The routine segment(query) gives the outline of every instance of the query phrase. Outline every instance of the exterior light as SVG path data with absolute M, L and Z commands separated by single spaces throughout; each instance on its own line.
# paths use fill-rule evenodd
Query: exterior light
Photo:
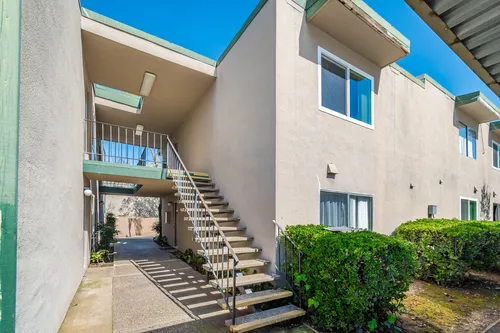
M 137 125 L 136 128 L 135 135 L 140 136 L 141 136 L 143 131 L 144 127 L 143 125 Z
M 92 190 L 88 188 L 84 188 L 84 195 L 88 197 L 89 197 L 93 194 Z
M 142 83 L 140 91 L 140 95 L 143 96 L 149 96 L 155 80 L 156 79 L 156 75 L 148 72 L 145 72 Z

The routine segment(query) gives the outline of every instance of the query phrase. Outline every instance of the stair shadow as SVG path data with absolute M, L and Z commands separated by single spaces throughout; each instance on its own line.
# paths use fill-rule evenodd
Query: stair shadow
M 195 270 L 179 259 L 172 259 L 156 261 L 144 259 L 146 260 L 132 261 L 139 269 L 165 293 L 176 300 L 183 310 L 197 319 L 202 317 L 202 319 L 216 316 L 227 315 L 228 311 L 223 309 L 218 305 L 217 300 L 222 298 L 222 294 L 210 285 L 206 283 L 206 277 Z

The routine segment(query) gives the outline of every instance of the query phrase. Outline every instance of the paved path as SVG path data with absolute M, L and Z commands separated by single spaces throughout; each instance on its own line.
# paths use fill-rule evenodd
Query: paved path
M 112 308 L 111 304 L 112 290 L 113 266 L 106 267 L 92 267 L 88 269 L 70 305 L 63 323 L 58 333 L 92 333 L 96 332 L 103 333 L 112 333 Z
M 184 262 L 174 257 L 170 252 L 163 250 L 149 238 L 122 238 L 115 248 L 115 256 L 114 267 L 93 267 L 89 268 L 66 316 L 65 321 L 59 333 L 204 333 L 229 333 L 224 323 L 231 315 L 220 308 L 215 301 L 221 297 L 220 293 L 205 282 L 205 276 L 197 272 Z M 276 326 L 271 328 L 258 329 L 252 332 L 282 333 L 287 332 L 312 332 L 303 326 L 289 330 Z M 238 315 L 244 315 L 243 310 Z

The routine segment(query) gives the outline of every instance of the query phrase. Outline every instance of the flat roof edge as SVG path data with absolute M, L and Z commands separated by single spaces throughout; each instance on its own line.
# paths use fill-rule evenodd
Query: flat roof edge
M 193 59 L 215 67 L 217 65 L 217 61 L 180 46 L 158 37 L 147 33 L 143 31 L 127 25 L 121 22 L 115 20 L 82 7 L 81 8 L 81 15 L 84 17 L 129 34 L 148 41 Z

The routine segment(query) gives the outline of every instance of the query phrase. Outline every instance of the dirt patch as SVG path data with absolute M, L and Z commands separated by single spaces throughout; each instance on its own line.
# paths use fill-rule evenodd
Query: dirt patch
M 403 328 L 407 332 L 431 333 L 440 332 L 460 333 L 465 332 L 480 332 L 500 317 L 500 275 L 491 273 L 471 273 L 465 284 L 459 288 L 448 288 L 417 280 L 409 289 L 405 303 L 408 312 L 400 316 L 398 326 Z

